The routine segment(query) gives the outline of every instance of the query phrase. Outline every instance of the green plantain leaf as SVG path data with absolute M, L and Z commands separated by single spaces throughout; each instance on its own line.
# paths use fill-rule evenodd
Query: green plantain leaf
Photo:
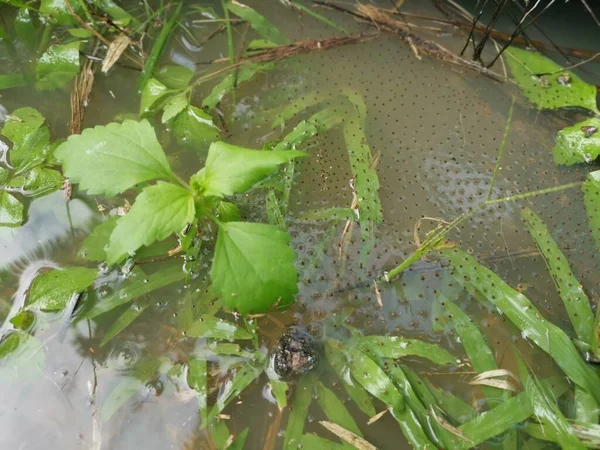
M 72 297 L 86 290 L 95 280 L 98 273 L 96 269 L 90 269 L 82 267 L 69 267 L 71 268 L 57 269 L 40 275 L 35 278 L 30 288 L 28 303 L 28 307 L 34 307 L 42 310 L 51 311 L 59 311 L 63 309 Z
M 75 41 L 70 43 L 61 45 L 56 44 L 49 47 L 46 51 L 39 59 L 36 67 L 37 79 L 37 89 L 42 91 L 47 90 L 51 90 L 64 87 L 78 74 L 80 65 L 79 58 L 80 41 Z
M 164 152 L 156 138 L 153 128 L 146 119 L 139 122 L 127 120 L 120 124 L 115 123 L 84 130 L 81 135 L 72 135 L 56 149 L 55 154 L 57 158 L 63 165 L 64 172 L 73 182 L 77 183 L 90 194 L 103 194 L 113 196 L 143 182 L 158 179 L 172 179 L 172 173 Z
M 174 233 L 182 231 L 195 217 L 194 199 L 189 191 L 172 183 L 160 182 L 158 184 L 145 188 L 137 198 L 130 211 L 119 219 L 110 239 L 106 252 L 107 256 L 107 264 L 112 265 L 120 261 L 143 246 L 147 246 L 158 240 L 165 239 Z
M 559 165 L 572 165 L 578 163 L 590 163 L 597 159 L 600 154 L 600 119 L 596 118 L 591 118 L 584 121 L 563 129 L 558 132 L 556 138 L 556 144 L 553 150 L 554 162 Z

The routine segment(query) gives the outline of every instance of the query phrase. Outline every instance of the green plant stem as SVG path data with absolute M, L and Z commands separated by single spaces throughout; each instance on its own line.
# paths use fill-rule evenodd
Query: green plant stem
M 492 195 L 500 165 L 506 144 L 507 137 L 509 133 L 514 107 L 516 97 L 513 95 L 504 132 L 502 141 L 499 150 L 496 163 L 493 171 L 492 178 L 486 199 L 486 202 L 490 200 Z
M 42 37 L 41 37 L 37 52 L 38 56 L 42 54 L 45 50 L 47 47 L 49 43 L 54 29 L 54 25 L 48 23 L 44 27 Z
M 173 173 L 173 177 L 180 185 L 189 190 L 191 190 L 190 186 L 185 180 L 175 173 Z
M 487 201 L 485 203 L 486 206 L 489 205 L 514 201 L 536 196 L 543 195 L 547 194 L 577 187 L 581 186 L 584 182 L 575 182 L 548 188 L 544 189 L 521 194 L 518 194 L 493 200 Z
M 227 0 L 221 0 L 222 7 L 224 12 L 225 20 L 226 31 L 228 40 L 228 50 L 230 62 L 231 64 L 235 64 L 235 53 L 232 28 L 230 20 L 229 12 L 227 6 Z

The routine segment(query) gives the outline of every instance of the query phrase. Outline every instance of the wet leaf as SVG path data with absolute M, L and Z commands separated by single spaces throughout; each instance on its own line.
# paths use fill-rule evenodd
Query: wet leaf
M 23 381 L 34 376 L 41 376 L 41 367 L 45 361 L 45 355 L 43 347 L 43 343 L 36 338 L 21 330 L 13 330 L 5 334 L 0 340 L 0 379 L 6 382 Z
M 151 113 L 156 110 L 158 110 L 168 95 L 171 93 L 169 89 L 155 78 L 150 78 L 141 92 L 140 108 L 139 112 L 140 116 Z
M 179 145 L 188 147 L 200 153 L 206 152 L 206 147 L 220 137 L 220 132 L 218 128 L 214 123 L 212 117 L 207 113 L 200 109 L 193 106 L 189 106 L 179 113 L 170 123 L 174 135 Z
M 106 252 L 108 265 L 112 265 L 131 255 L 142 246 L 147 246 L 158 240 L 163 240 L 176 232 L 182 231 L 195 217 L 194 198 L 189 190 L 170 183 L 158 182 L 158 184 L 146 187 L 138 197 L 128 213 L 119 219 L 111 236 Z
M 18 227 L 23 223 L 24 215 L 24 205 L 11 194 L 5 191 L 0 191 L 0 227 Z
M 150 275 L 137 275 L 124 287 L 103 299 L 98 303 L 89 311 L 83 315 L 82 319 L 91 319 L 99 315 L 107 312 L 117 307 L 130 302 L 141 296 L 160 288 L 184 279 L 186 275 L 181 269 L 179 265 L 162 268 L 160 271 Z
M 75 41 L 70 43 L 61 45 L 51 45 L 39 59 L 36 67 L 37 81 L 36 86 L 39 91 L 50 90 L 64 87 L 79 73 L 79 57 L 80 41 Z
M 311 374 L 307 374 L 300 379 L 296 388 L 290 414 L 289 415 L 287 427 L 283 439 L 283 450 L 296 450 L 302 439 L 305 424 L 312 399 L 314 378 Z
M 580 79 L 577 75 L 568 71 L 561 71 L 562 67 L 540 53 L 523 50 L 513 46 L 506 51 L 507 56 L 506 60 L 509 65 L 514 78 L 526 97 L 537 106 L 542 109 L 555 109 L 563 107 L 578 107 L 586 108 L 598 113 L 596 102 L 596 88 Z M 537 74 L 545 74 L 547 73 L 552 75 L 537 76 Z
M 289 387 L 288 383 L 280 380 L 273 380 L 273 379 L 269 382 L 272 391 L 277 403 L 279 410 L 282 410 L 287 407 L 287 392 L 289 391 Z
M 213 291 L 222 298 L 228 307 L 244 314 L 251 313 L 264 313 L 274 306 L 283 307 L 292 303 L 297 290 L 297 275 L 293 263 L 295 256 L 294 251 L 289 246 L 290 235 L 271 225 L 239 222 L 220 223 L 211 272 L 211 276 Z
M 185 109 L 187 108 L 189 103 L 187 94 L 181 93 L 169 98 L 166 103 L 163 111 L 162 120 L 163 125 L 176 116 Z
M 316 113 L 306 120 L 302 121 L 273 148 L 277 150 L 295 149 L 300 145 L 318 134 L 331 129 L 339 124 L 344 120 L 345 110 L 337 105 L 333 105 Z M 274 126 L 279 125 L 283 126 L 285 120 L 295 113 L 300 112 L 295 108 L 290 110 L 286 109 L 279 113 L 278 117 L 275 121 Z
M 42 167 L 35 167 L 26 173 L 23 188 L 26 192 L 26 195 L 33 196 L 37 196 L 51 192 L 52 192 L 61 188 L 63 184 L 63 177 L 61 173 L 56 170 Z
M 571 431 L 570 426 L 555 401 L 535 376 L 529 372 L 520 356 L 516 355 L 517 364 L 526 395 L 535 416 L 542 426 L 551 428 L 555 430 L 558 442 L 563 449 L 585 449 L 585 447 Z
M 537 215 L 527 207 L 520 212 L 532 237 L 546 264 L 559 293 L 577 336 L 584 342 L 591 345 L 594 341 L 594 318 L 589 299 L 585 293 L 582 286 L 572 273 L 566 258 L 552 237 L 547 227 Z
M 304 152 L 294 151 L 264 151 L 248 149 L 220 142 L 215 142 L 210 147 L 205 167 L 191 178 L 192 188 L 201 195 L 217 197 L 230 196 L 236 193 L 242 193 L 248 190 L 255 184 L 276 171 L 279 165 L 298 157 L 306 156 Z
M 600 249 L 600 170 L 598 170 L 587 174 L 586 180 L 583 185 L 582 189 L 584 196 L 584 203 L 589 222 L 590 229 L 596 245 L 596 249 Z
M 33 281 L 29 291 L 28 307 L 34 307 L 38 309 L 50 311 L 59 311 L 63 309 L 71 299 L 75 295 L 79 294 L 87 289 L 95 280 L 98 274 L 97 269 L 90 269 L 82 267 L 70 267 L 68 268 L 51 270 L 51 271 L 37 276 Z
M 393 359 L 397 359 L 409 356 L 417 356 L 428 359 L 437 364 L 448 365 L 452 365 L 456 364 L 456 358 L 446 350 L 434 344 L 430 344 L 420 340 L 414 339 L 407 339 L 396 336 L 366 336 L 355 339 L 360 344 L 366 345 L 366 348 L 373 350 L 379 357 Z
M 350 208 L 340 207 L 334 207 L 332 208 L 326 208 L 310 211 L 302 214 L 300 217 L 301 220 L 325 220 L 332 221 L 353 220 L 357 219 L 356 213 Z
M 17 329 L 25 331 L 29 330 L 32 327 L 36 320 L 35 314 L 31 311 L 27 310 L 22 310 L 17 314 L 10 319 L 10 323 Z
M 18 10 L 14 22 L 14 29 L 19 41 L 25 44 L 30 50 L 33 49 L 36 43 L 36 35 L 37 31 L 33 22 L 31 14 L 28 8 L 23 7 Z
M 186 331 L 186 335 L 195 338 L 206 338 L 230 340 L 249 340 L 253 337 L 245 330 L 232 323 L 208 314 L 204 314 L 189 327 Z
M 143 300 L 139 302 L 134 302 L 113 322 L 111 326 L 106 332 L 100 344 L 101 347 L 105 345 L 137 319 L 151 304 L 149 300 Z
M 108 47 L 106 54 L 103 60 L 101 69 L 102 73 L 107 73 L 121 57 L 126 50 L 132 42 L 128 35 L 124 33 L 121 33 L 112 41 Z
M 202 422 L 202 426 L 206 426 L 208 414 L 208 388 L 207 379 L 208 375 L 207 370 L 207 361 L 193 358 L 189 362 L 187 381 L 190 388 L 196 391 L 197 395 L 199 408 Z
M 7 168 L 0 166 L 0 185 L 4 185 L 8 180 L 10 176 L 10 172 Z
M 19 174 L 30 168 L 42 163 L 50 151 L 49 140 L 50 142 L 50 134 L 48 128 L 44 125 L 45 119 L 37 110 L 29 107 L 24 107 L 13 111 L 7 118 L 2 131 L 2 135 L 9 139 L 13 144 L 9 152 L 9 159 L 17 174 Z
M 251 8 L 234 0 L 227 3 L 227 7 L 231 12 L 249 23 L 250 25 L 260 36 L 269 41 L 282 45 L 289 43 L 289 41 L 276 27 L 263 16 Z
M 113 196 L 143 182 L 158 179 L 172 179 L 172 173 L 164 152 L 157 140 L 153 128 L 146 119 L 139 122 L 127 120 L 122 123 L 111 123 L 105 126 L 85 129 L 81 135 L 72 135 L 56 149 L 55 154 L 58 160 L 62 163 L 65 174 L 72 182 L 79 183 L 81 188 L 87 190 L 89 194 L 102 194 Z
M 39 10 L 40 14 L 47 16 L 54 22 L 62 26 L 75 25 L 77 22 L 66 5 L 66 0 L 41 0 Z M 81 17 L 82 13 L 80 5 L 77 1 L 72 1 L 71 5 L 76 13 Z
M 273 67 L 273 63 L 246 63 L 237 70 L 237 72 L 231 72 L 223 78 L 223 80 L 213 88 L 208 96 L 203 101 L 202 106 L 211 110 L 221 103 L 224 96 L 242 83 L 250 80 L 260 72 L 269 70 Z
M 185 67 L 176 65 L 165 65 L 154 72 L 155 79 L 170 89 L 181 89 L 186 88 L 192 79 L 195 72 Z
M 242 432 L 237 435 L 227 450 L 242 450 L 244 449 L 244 445 L 247 438 L 249 432 L 249 428 L 247 426 Z
M 114 21 L 123 26 L 132 25 L 134 28 L 137 22 L 129 13 L 119 6 L 112 0 L 94 0 L 95 5 L 102 11 L 110 16 Z
M 572 165 L 578 163 L 590 163 L 597 159 L 600 154 L 600 119 L 596 118 L 591 118 L 572 126 L 564 128 L 557 133 L 556 140 L 556 144 L 553 150 L 554 162 L 559 165 Z
M 228 202 L 224 201 L 220 201 L 217 207 L 216 212 L 216 216 L 220 221 L 225 222 L 230 222 L 241 221 L 241 217 L 240 212 L 238 208 L 235 204 Z
M 576 386 L 575 391 L 574 405 L 575 413 L 575 419 L 581 422 L 593 423 L 597 423 L 600 417 L 600 413 L 598 405 L 592 396 Z
M 277 226 L 280 230 L 286 230 L 285 220 L 279 207 L 278 203 L 277 198 L 273 189 L 270 189 L 266 197 L 266 209 L 268 218 L 270 224 Z
M 105 248 L 108 244 L 110 236 L 115 228 L 118 216 L 109 216 L 106 220 L 95 227 L 93 231 L 83 242 L 77 255 L 90 261 L 100 262 L 106 260 L 106 255 Z
M 457 281 L 468 289 L 476 290 L 503 313 L 522 332 L 522 336 L 532 341 L 551 356 L 568 377 L 587 392 L 593 395 L 596 401 L 600 401 L 600 380 L 597 374 L 584 362 L 575 346 L 565 332 L 544 318 L 530 301 L 521 293 L 513 289 L 509 286 L 493 272 L 481 265 L 471 256 L 457 249 L 447 249 L 439 252 L 449 260 L 454 269 L 453 275 Z
M 362 437 L 363 435 L 351 415 L 348 411 L 345 406 L 335 394 L 335 393 L 323 385 L 320 381 L 315 384 L 315 394 L 319 405 L 329 420 L 330 421 L 359 436 Z
M 349 34 L 347 30 L 340 25 L 330 20 L 326 17 L 313 10 L 313 9 L 307 6 L 299 0 L 288 1 L 290 5 L 303 12 L 328 25 L 342 32 L 342 33 Z
M 22 73 L 15 73 L 13 74 L 0 74 L 0 89 L 8 89 L 16 87 L 19 87 L 27 85 L 27 80 Z
M 361 437 L 355 434 L 335 423 L 331 422 L 323 421 L 318 422 L 341 439 L 346 442 L 351 443 L 351 448 L 355 448 L 359 450 L 377 450 L 377 448 Z
M 102 420 L 105 422 L 109 420 L 114 414 L 117 411 L 126 403 L 145 389 L 145 384 L 136 378 L 130 377 L 126 377 L 115 386 L 102 405 L 100 412 Z
M 307 433 L 302 435 L 298 444 L 298 448 L 304 448 L 312 450 L 342 450 L 346 448 L 344 444 L 337 443 L 324 438 L 313 433 Z

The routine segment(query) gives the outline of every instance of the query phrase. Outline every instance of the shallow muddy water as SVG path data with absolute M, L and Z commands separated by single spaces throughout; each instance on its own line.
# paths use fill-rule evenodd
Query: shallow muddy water
M 434 305 L 441 291 L 469 314 L 485 335 L 500 368 L 516 371 L 511 345 L 516 344 L 537 376 L 562 375 L 550 357 L 535 348 L 503 314 L 474 300 L 452 277 L 447 263 L 434 256 L 424 258 L 388 284 L 378 278 L 416 250 L 414 231 L 419 218 L 438 218 L 448 222 L 479 205 L 487 196 L 513 96 L 516 100 L 503 160 L 492 194 L 495 199 L 583 180 L 591 166 L 556 167 L 551 156 L 556 130 L 575 122 L 579 112 L 538 111 L 509 83 L 500 83 L 465 68 L 424 55 L 418 60 L 412 49 L 395 35 L 384 33 L 370 40 L 278 61 L 273 69 L 240 86 L 219 107 L 230 143 L 256 149 L 287 134 L 296 124 L 335 100 L 326 100 L 286 121 L 285 128 L 272 128 L 268 110 L 309 100 L 315 93 L 332 98 L 351 91 L 361 96 L 366 106 L 365 134 L 375 162 L 383 220 L 374 231 L 374 248 L 366 254 L 358 227 L 354 224 L 339 256 L 346 220 L 323 221 L 303 219 L 308 212 L 322 208 L 349 208 L 353 202 L 352 169 L 341 127 L 319 134 L 301 147 L 310 155 L 297 164 L 286 222 L 297 257 L 299 289 L 293 308 L 253 319 L 258 326 L 258 348 L 269 349 L 288 324 L 301 325 L 317 335 L 348 339 L 348 330 L 330 324 L 342 320 L 365 335 L 390 335 L 424 340 L 449 350 L 459 361 L 467 358 L 457 334 L 440 330 Z M 72 320 L 68 311 L 38 317 L 33 333 L 42 346 L 32 349 L 24 346 L 0 363 L 0 448 L 125 449 L 216 449 L 202 425 L 197 397 L 184 380 L 189 357 L 207 351 L 208 340 L 187 337 L 179 329 L 182 304 L 208 292 L 210 254 L 207 250 L 195 281 L 179 281 L 143 297 L 144 313 L 105 345 L 100 344 L 122 309 L 116 309 L 90 320 Z M 526 205 L 542 217 L 592 301 L 598 298 L 598 261 L 579 188 L 491 206 L 461 223 L 448 238 L 526 295 L 545 317 L 573 336 L 573 331 L 553 281 L 522 220 L 519 210 Z M 61 191 L 31 201 L 24 226 L 0 229 L 0 317 L 3 334 L 14 328 L 9 320 L 24 304 L 29 286 L 40 269 L 82 264 L 77 250 L 104 216 L 98 207 L 123 204 L 77 191 L 68 203 Z M 250 427 L 244 449 L 283 448 L 289 407 L 280 412 L 262 373 L 220 416 L 233 436 Z M 85 128 L 139 115 L 138 72 L 118 65 L 105 75 L 98 72 L 83 124 Z M 315 373 L 346 405 L 367 441 L 381 449 L 411 448 L 390 413 L 373 422 L 350 401 L 338 377 L 324 362 Z M 45 93 L 19 88 L 2 91 L 0 102 L 9 112 L 24 105 L 36 108 L 46 117 L 53 139 L 68 136 L 69 90 Z M 292 41 L 331 38 L 340 32 L 277 2 L 246 1 L 265 16 Z M 196 48 L 188 34 L 178 29 L 162 62 L 193 68 L 197 77 L 215 70 L 207 61 L 227 56 L 227 34 L 221 33 L 204 45 Z M 438 366 L 410 356 L 404 363 L 430 381 L 475 405 L 482 401 L 481 392 L 468 384 L 474 372 L 468 365 Z M 207 150 L 181 148 L 156 119 L 158 136 L 176 173 L 185 179 L 202 168 Z M 414 32 L 455 52 L 462 48 L 464 35 L 438 23 L 434 29 L 419 28 Z M 267 223 L 263 189 L 237 198 L 243 218 Z M 119 273 L 103 270 L 88 301 L 101 301 L 129 281 Z M 182 257 L 155 258 L 151 255 L 131 273 L 141 279 L 184 263 Z M 216 355 L 212 397 L 224 388 L 228 367 L 234 367 L 239 357 Z M 371 27 L 337 11 L 317 10 L 352 33 L 372 31 Z M 318 424 L 327 417 L 313 401 L 304 430 L 334 440 L 335 436 Z M 428 2 L 406 0 L 404 11 L 442 18 L 438 10 Z M 193 24 L 194 14 L 185 15 L 191 34 L 200 41 L 215 28 L 212 24 Z M 200 104 L 215 83 L 210 81 L 196 92 L 193 102 Z M 257 37 L 238 25 L 233 29 L 237 42 Z M 422 240 L 436 224 L 424 219 L 419 235 Z M 591 84 L 599 84 L 592 70 L 580 74 Z M 287 405 L 292 405 L 298 380 L 292 384 Z M 224 313 L 225 319 L 243 325 L 242 318 Z M 178 245 L 174 239 L 165 245 L 166 250 Z M 374 400 L 377 413 L 386 407 Z M 565 37 L 565 46 L 577 45 Z M 502 75 L 501 64 L 493 68 Z

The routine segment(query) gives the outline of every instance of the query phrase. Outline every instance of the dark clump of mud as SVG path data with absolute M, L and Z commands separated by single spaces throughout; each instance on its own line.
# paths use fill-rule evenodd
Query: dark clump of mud
M 278 338 L 271 352 L 271 356 L 274 369 L 277 375 L 283 378 L 288 378 L 306 373 L 316 368 L 319 364 L 321 357 L 321 346 L 315 338 L 303 328 L 295 326 L 291 326 Z

